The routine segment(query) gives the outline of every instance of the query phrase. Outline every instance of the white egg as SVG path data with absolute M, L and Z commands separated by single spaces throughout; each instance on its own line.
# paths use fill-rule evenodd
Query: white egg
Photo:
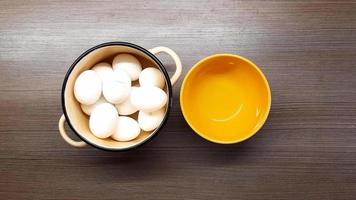
M 134 106 L 133 106 L 129 97 L 125 100 L 125 101 L 119 104 L 116 104 L 115 106 L 117 109 L 119 114 L 122 115 L 130 115 L 138 111 L 138 109 Z M 133 90 L 135 90 L 139 87 L 134 86 L 132 87 L 131 88 L 130 97 L 131 95 Z
M 82 104 L 88 105 L 93 104 L 100 98 L 102 90 L 102 82 L 100 78 L 97 74 L 97 73 L 91 70 L 87 70 L 83 72 L 82 72 L 77 78 L 75 82 L 74 89 L 74 94 L 77 100 Z
M 118 69 L 111 74 L 109 78 L 103 81 L 103 95 L 107 101 L 111 103 L 116 104 L 120 103 L 124 101 L 129 97 L 131 88 L 131 81 L 129 76 L 125 71 Z
M 161 89 L 156 87 L 150 86 L 142 86 L 131 92 L 130 98 L 132 105 L 136 107 L 138 110 L 146 112 L 151 112 L 156 111 L 163 107 L 167 103 L 168 99 L 167 94 Z
M 101 96 L 98 101 L 93 104 L 89 105 L 81 104 L 81 108 L 84 113 L 90 116 L 92 112 L 95 108 L 96 107 L 99 105 L 103 104 L 104 103 L 108 103 L 104 97 L 102 96 Z
M 138 122 L 141 129 L 145 131 L 151 131 L 155 129 L 160 125 L 164 118 L 166 109 L 165 108 L 161 108 L 160 110 L 152 112 L 146 112 L 140 111 L 138 115 Z
M 103 103 L 103 104 L 97 106 L 93 111 L 89 119 L 89 126 L 90 130 L 96 137 L 101 138 L 105 138 L 109 137 L 113 134 L 115 133 L 116 126 L 119 118 L 118 113 L 115 107 L 111 104 L 107 103 Z
M 140 72 L 139 81 L 140 85 L 145 86 L 153 86 L 158 87 L 162 89 L 164 87 L 165 83 L 164 75 L 163 74 L 159 69 L 153 67 L 150 67 L 143 69 L 141 73 Z
M 130 54 L 118 54 L 114 59 L 112 64 L 113 66 L 114 71 L 118 69 L 120 69 L 126 71 L 129 75 L 132 81 L 134 81 L 138 79 L 142 69 L 141 63 L 139 62 L 137 58 Z
M 109 77 L 113 72 L 113 70 L 110 64 L 105 62 L 101 62 L 97 64 L 91 69 L 91 70 L 95 71 L 99 76 L 102 79 L 100 80 L 105 80 L 109 78 Z
M 114 139 L 118 141 L 129 141 L 135 139 L 140 133 L 140 128 L 137 122 L 137 121 L 132 118 L 124 116 L 120 116 L 118 119 L 118 120 L 115 133 L 111 136 Z

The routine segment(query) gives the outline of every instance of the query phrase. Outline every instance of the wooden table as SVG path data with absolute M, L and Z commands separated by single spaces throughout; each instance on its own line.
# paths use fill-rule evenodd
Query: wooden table
M 0 5 L 0 199 L 213 199 L 355 199 L 356 193 L 356 2 L 348 1 L 189 1 L 76 1 L 23 1 L 1 0 Z M 263 129 L 252 139 L 236 145 L 219 145 L 208 142 L 196 135 L 185 122 L 179 107 L 179 92 L 182 78 L 174 89 L 174 107 L 167 124 L 156 138 L 147 144 L 135 150 L 121 153 L 104 152 L 93 148 L 76 149 L 65 143 L 58 133 L 57 122 L 62 113 L 60 98 L 61 85 L 65 74 L 72 62 L 84 51 L 92 46 L 109 41 L 127 41 L 149 48 L 162 45 L 174 49 L 180 56 L 184 66 L 183 77 L 194 63 L 211 54 L 225 52 L 240 54 L 253 60 L 264 72 L 270 83 L 273 99 L 270 115 Z M 159 55 L 169 72 L 173 72 L 173 61 L 167 56 Z

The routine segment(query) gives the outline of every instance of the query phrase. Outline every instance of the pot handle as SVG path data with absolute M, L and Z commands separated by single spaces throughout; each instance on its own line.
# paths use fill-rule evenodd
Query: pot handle
M 64 114 L 63 114 L 60 119 L 59 122 L 58 126 L 60 134 L 65 141 L 72 146 L 77 147 L 83 147 L 87 145 L 85 142 L 81 141 L 76 141 L 70 138 L 67 134 L 64 128 L 65 117 Z
M 173 75 L 170 80 L 172 85 L 174 85 L 177 81 L 181 74 L 182 70 L 182 66 L 181 61 L 177 54 L 172 50 L 166 47 L 160 46 L 158 47 L 156 47 L 149 50 L 151 53 L 155 55 L 162 52 L 166 53 L 172 57 L 174 61 L 176 66 L 176 70 L 174 74 Z

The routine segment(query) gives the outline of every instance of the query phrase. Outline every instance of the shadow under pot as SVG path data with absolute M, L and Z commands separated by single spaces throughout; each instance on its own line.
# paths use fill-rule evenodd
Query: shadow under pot
M 120 151 L 135 148 L 148 141 L 159 132 L 166 121 L 172 105 L 172 85 L 174 85 L 180 76 L 182 69 L 181 61 L 175 52 L 166 47 L 157 47 L 149 50 L 134 44 L 123 42 L 110 42 L 108 43 L 100 44 L 88 50 L 78 57 L 71 66 L 66 75 L 63 82 L 61 98 L 62 102 L 63 114 L 59 121 L 59 131 L 64 140 L 69 144 L 75 147 L 83 147 L 89 144 L 99 149 L 113 151 Z M 114 57 L 121 53 L 128 53 L 135 56 L 139 60 L 143 67 L 154 67 L 160 70 L 164 76 L 165 81 L 165 85 L 163 89 L 166 93 L 168 97 L 165 114 L 164 118 L 159 126 L 155 130 L 148 132 L 141 131 L 138 137 L 130 141 L 122 142 L 114 140 L 110 138 L 101 139 L 94 136 L 89 129 L 89 118 L 81 109 L 80 103 L 76 99 L 74 95 L 74 83 L 78 76 L 84 71 L 89 69 L 99 62 L 105 61 L 111 63 Z M 165 68 L 158 58 L 155 55 L 162 52 L 168 54 L 173 58 L 176 66 L 176 70 L 171 79 Z M 68 136 L 64 128 L 65 120 L 73 131 L 82 141 L 75 141 Z

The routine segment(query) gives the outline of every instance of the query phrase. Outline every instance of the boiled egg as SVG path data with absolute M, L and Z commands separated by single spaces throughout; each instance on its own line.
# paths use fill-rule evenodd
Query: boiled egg
M 140 128 L 137 122 L 137 121 L 132 118 L 125 116 L 120 116 L 118 119 L 118 120 L 115 133 L 111 136 L 114 139 L 118 141 L 129 141 L 135 139 L 140 133 Z
M 139 62 L 137 58 L 130 54 L 119 54 L 113 59 L 113 63 L 112 63 L 114 71 L 115 71 L 118 69 L 120 69 L 126 71 L 130 77 L 131 81 L 134 81 L 138 79 L 141 71 L 142 71 L 142 67 L 140 62 Z
M 161 89 L 156 87 L 150 86 L 142 86 L 131 92 L 130 98 L 132 105 L 136 107 L 138 110 L 146 112 L 151 112 L 156 111 L 163 107 L 167 103 L 168 99 L 167 94 Z
M 138 115 L 138 122 L 141 129 L 145 131 L 151 131 L 155 129 L 160 125 L 164 118 L 166 109 L 165 110 L 165 107 L 157 111 L 152 112 L 148 112 L 140 111 Z
M 102 80 L 108 79 L 111 75 L 113 71 L 113 70 L 110 64 L 105 62 L 101 62 L 95 65 L 95 66 L 90 69 L 94 71 L 99 75 L 99 76 L 101 79 Z
M 102 90 L 102 82 L 100 78 L 97 74 L 97 73 L 92 70 L 86 70 L 79 75 L 75 82 L 74 87 L 74 94 L 76 99 L 82 104 L 88 105 L 93 104 L 100 98 Z
M 89 126 L 90 130 L 94 135 L 95 136 L 99 138 L 105 138 L 109 137 L 113 134 L 115 133 L 116 125 L 117 127 L 118 117 L 119 119 L 118 113 L 115 107 L 111 104 L 107 103 L 102 104 L 95 107 L 90 116 L 89 121 Z
M 140 73 L 139 80 L 140 85 L 145 86 L 154 86 L 162 89 L 164 87 L 165 83 L 164 75 L 163 74 L 159 69 L 153 67 L 150 67 L 146 68 Z
M 93 104 L 89 105 L 81 104 L 81 108 L 84 113 L 90 116 L 95 107 L 104 103 L 108 103 L 104 97 L 102 96 L 101 96 L 98 101 Z
M 125 99 L 129 97 L 131 88 L 131 80 L 128 74 L 124 71 L 120 69 L 117 69 L 112 73 L 108 79 L 103 81 L 103 95 L 108 102 L 115 104 L 121 103 L 126 100 Z

